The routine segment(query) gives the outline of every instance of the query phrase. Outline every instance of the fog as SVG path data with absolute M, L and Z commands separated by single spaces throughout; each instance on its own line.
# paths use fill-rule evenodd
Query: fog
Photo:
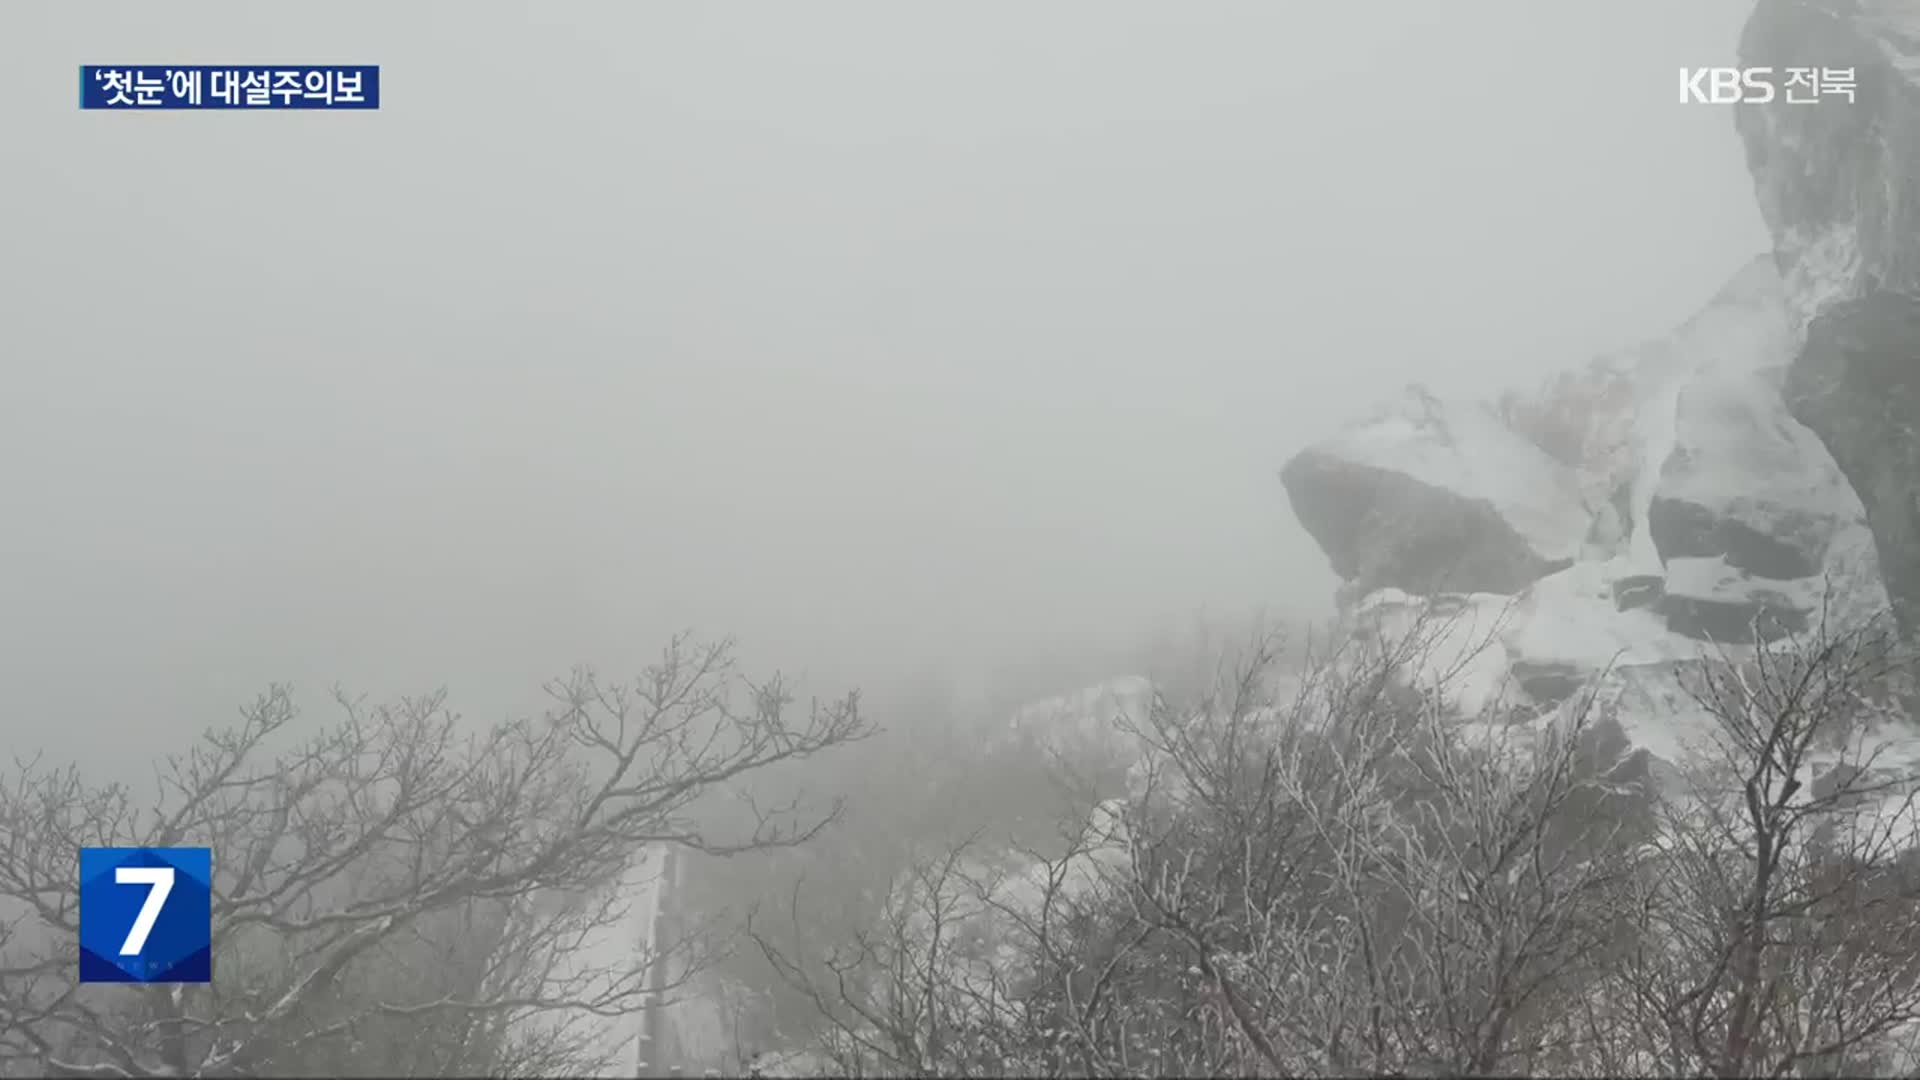
M 800 670 L 823 691 L 1116 644 L 1196 612 L 1322 612 L 1335 582 L 1274 478 L 1286 457 L 1405 382 L 1487 393 L 1658 331 L 1689 313 L 1766 240 L 1728 113 L 1675 102 L 1674 68 L 1728 62 L 1749 5 L 1733 1 L 1249 3 L 861 4 L 8 4 L 0 23 L 0 687 L 10 744 L 140 758 L 231 711 L 270 679 L 386 694 L 445 686 L 477 716 L 528 707 L 542 680 L 582 661 L 632 671 L 676 628 L 739 634 L 750 662 Z M 380 63 L 385 87 L 378 113 L 81 113 L 74 102 L 78 63 Z

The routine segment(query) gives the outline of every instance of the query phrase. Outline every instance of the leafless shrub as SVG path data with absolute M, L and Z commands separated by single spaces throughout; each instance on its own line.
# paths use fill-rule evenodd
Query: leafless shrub
M 1605 1028 L 1619 1045 L 1613 1056 L 1640 1069 L 1720 1075 L 1850 1075 L 1910 1071 L 1895 1045 L 1920 1021 L 1920 878 L 1915 862 L 1917 834 L 1915 732 L 1888 686 L 1911 667 L 1911 656 L 1884 623 L 1841 629 L 1824 625 L 1780 650 L 1709 666 L 1694 693 L 1716 723 L 1681 792 L 1661 801 L 1662 830 L 1632 901 L 1636 947 L 1619 955 L 1604 984 Z
M 1691 784 L 1675 791 L 1645 752 L 1634 752 L 1594 686 L 1552 714 L 1460 717 L 1419 673 L 1449 677 L 1467 664 L 1434 663 L 1437 634 L 1358 640 L 1289 678 L 1273 677 L 1277 644 L 1259 640 L 1198 700 L 1157 702 L 1132 726 L 1143 751 L 1130 798 L 1070 827 L 1064 850 L 1024 851 L 978 841 L 922 859 L 890 896 L 889 918 L 810 952 L 758 937 L 787 980 L 806 990 L 822 1019 L 815 1041 L 847 1072 L 975 1075 L 1371 1075 L 1602 1074 L 1827 1075 L 1903 1069 L 1892 1042 L 1920 1028 L 1920 917 L 1911 852 L 1915 761 L 1894 754 L 1907 721 L 1880 689 L 1905 660 L 1885 636 L 1822 629 L 1788 649 L 1706 666 L 1699 697 L 1713 721 L 1710 751 L 1691 760 Z
M 127 787 L 91 785 L 78 770 L 22 761 L 0 795 L 0 901 L 13 909 L 0 940 L 0 1068 L 41 1075 L 576 1074 L 603 1064 L 582 1018 L 633 1014 L 663 988 L 646 983 L 646 962 L 581 966 L 578 945 L 623 923 L 632 898 L 613 887 L 644 850 L 666 844 L 720 853 L 801 843 L 826 823 L 782 808 L 761 813 L 742 835 L 707 835 L 692 814 L 700 796 L 777 762 L 816 754 L 866 733 L 856 697 L 814 706 L 797 718 L 783 682 L 749 683 L 735 669 L 728 644 L 702 645 L 681 637 L 632 685 L 608 685 L 585 670 L 551 687 L 556 706 L 547 716 L 470 731 L 437 695 L 374 708 L 342 698 L 343 720 L 275 755 L 270 746 L 295 734 L 296 712 L 285 688 L 272 689 L 244 711 L 238 728 L 209 732 L 195 748 L 158 766 L 159 799 L 148 808 Z M 77 986 L 75 850 L 86 845 L 166 846 L 211 845 L 217 858 L 213 910 L 216 981 L 210 987 Z M 657 943 L 682 955 L 674 971 L 694 970 L 712 942 Z

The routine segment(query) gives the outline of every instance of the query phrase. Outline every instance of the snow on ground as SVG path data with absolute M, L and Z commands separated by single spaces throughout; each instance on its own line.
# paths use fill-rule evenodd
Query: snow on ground
M 660 853 L 648 850 L 635 858 L 613 886 L 626 908 L 622 918 L 592 927 L 574 948 L 562 955 L 557 977 L 584 998 L 611 991 L 633 976 L 649 954 L 662 885 Z M 632 1076 L 644 1027 L 644 1015 L 598 1016 L 579 1009 L 538 1014 L 515 1021 L 530 1038 L 540 1032 L 565 1030 L 572 1034 L 588 1033 L 593 1054 L 604 1055 L 608 1063 L 598 1076 Z
M 1450 597 L 1436 605 L 1394 589 L 1377 590 L 1355 609 L 1384 640 L 1403 641 L 1412 633 L 1427 647 L 1418 651 L 1415 679 L 1425 687 L 1438 690 L 1463 715 L 1477 714 L 1492 706 L 1525 701 L 1510 673 L 1515 661 L 1565 665 L 1585 675 L 1612 667 L 1669 663 L 1699 656 L 1701 644 L 1668 631 L 1662 618 L 1647 608 L 1619 611 L 1612 600 L 1611 583 L 1620 565 L 1584 562 L 1536 582 L 1518 598 L 1489 594 Z
M 1468 721 L 1504 705 L 1527 704 L 1511 670 L 1515 662 L 1564 666 L 1581 677 L 1597 677 L 1595 706 L 1616 717 L 1631 743 L 1672 764 L 1693 756 L 1713 730 L 1713 718 L 1694 698 L 1689 680 L 1703 662 L 1740 662 L 1753 656 L 1754 646 L 1709 645 L 1670 631 L 1652 609 L 1617 610 L 1610 596 L 1611 567 L 1584 562 L 1537 582 L 1519 598 L 1482 594 L 1446 599 L 1437 608 L 1397 590 L 1379 590 L 1355 609 L 1367 617 L 1373 633 L 1395 642 L 1417 633 L 1428 646 L 1410 677 L 1424 688 L 1435 690 Z M 1684 585 L 1689 574 L 1711 575 L 1721 559 L 1675 560 Z M 1782 583 L 1812 588 L 1816 582 Z
M 1537 662 L 1570 664 L 1584 671 L 1596 671 L 1610 666 L 1664 662 L 1696 656 L 1699 644 L 1667 630 L 1664 619 L 1649 607 L 1618 611 L 1612 592 L 1612 582 L 1632 565 L 1627 559 L 1608 563 L 1582 562 L 1536 582 L 1522 595 L 1502 638 L 1514 657 Z
M 1608 673 L 1596 689 L 1594 708 L 1617 723 L 1629 744 L 1674 767 L 1696 760 L 1711 749 L 1718 726 L 1713 715 L 1697 698 L 1688 677 L 1698 666 L 1684 662 L 1622 666 Z
M 1632 745 L 1676 765 L 1697 756 L 1715 731 L 1713 716 L 1694 698 L 1695 676 L 1702 662 L 1741 661 L 1753 656 L 1753 646 L 1711 646 L 1669 631 L 1652 609 L 1617 610 L 1608 587 L 1617 567 L 1581 563 L 1537 582 L 1518 598 L 1485 594 L 1443 598 L 1435 605 L 1397 590 L 1380 590 L 1364 599 L 1355 611 L 1383 641 L 1403 641 L 1416 633 L 1426 647 L 1414 651 L 1411 681 L 1436 693 L 1460 714 L 1468 734 L 1476 723 L 1491 730 L 1512 726 L 1496 716 L 1499 707 L 1529 703 L 1511 671 L 1516 662 L 1563 666 L 1579 677 L 1596 677 L 1594 707 L 1615 719 Z M 1708 574 L 1721 560 L 1691 560 Z M 1683 578 L 1694 569 L 1681 565 Z
M 1746 585 L 1748 578 L 1744 572 L 1732 566 L 1721 556 L 1705 557 L 1679 557 L 1668 560 L 1666 574 L 1666 589 L 1669 594 L 1693 597 L 1738 601 L 1747 595 Z M 1778 587 L 1788 583 L 1770 583 Z
M 1482 593 L 1446 597 L 1437 604 L 1392 588 L 1377 590 L 1356 605 L 1355 614 L 1370 635 L 1387 648 L 1397 649 L 1410 642 L 1404 658 L 1409 663 L 1408 680 L 1422 689 L 1436 694 L 1464 715 L 1477 715 L 1513 701 L 1519 695 L 1509 673 L 1514 657 L 1503 642 L 1503 632 L 1510 626 L 1520 602 L 1515 597 Z

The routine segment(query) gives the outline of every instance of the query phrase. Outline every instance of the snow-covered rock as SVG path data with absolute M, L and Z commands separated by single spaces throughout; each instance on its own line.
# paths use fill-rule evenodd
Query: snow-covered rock
M 1447 402 L 1417 387 L 1335 437 L 1298 454 L 1281 472 L 1295 512 L 1346 580 L 1342 595 L 1355 599 L 1389 586 L 1416 596 L 1487 593 L 1524 596 L 1533 584 L 1580 563 L 1601 567 L 1608 600 L 1623 609 L 1652 608 L 1683 636 L 1735 643 L 1805 627 L 1828 594 L 1827 581 L 1846 563 L 1847 610 L 1881 608 L 1877 568 L 1860 569 L 1871 534 L 1865 508 L 1821 439 L 1790 414 L 1781 389 L 1795 346 L 1785 287 L 1771 260 L 1762 257 L 1741 268 L 1698 314 L 1670 334 L 1553 377 L 1537 390 L 1507 395 L 1495 407 Z
M 1295 512 L 1343 577 L 1369 588 L 1394 587 L 1421 594 L 1444 591 L 1512 593 L 1577 557 L 1592 521 L 1573 474 L 1513 431 L 1484 403 L 1446 401 L 1416 385 L 1363 421 L 1293 457 L 1280 473 Z
M 1771 260 L 1762 258 L 1741 267 L 1700 313 L 1668 335 L 1550 378 L 1537 390 L 1506 395 L 1493 409 L 1443 405 L 1417 392 L 1288 463 L 1288 492 L 1297 512 L 1344 576 L 1345 608 L 1359 630 L 1382 643 L 1419 639 L 1407 652 L 1409 680 L 1443 697 L 1462 715 L 1540 714 L 1588 690 L 1604 701 L 1631 742 L 1660 758 L 1681 751 L 1673 733 L 1688 727 L 1678 675 L 1706 651 L 1729 660 L 1818 623 L 1849 623 L 1884 612 L 1888 605 L 1865 509 L 1825 444 L 1789 412 L 1781 389 L 1795 346 L 1786 288 Z M 1443 591 L 1445 555 L 1463 557 L 1477 586 Z M 1435 505 L 1400 491 L 1446 491 L 1454 511 L 1418 513 Z M 1478 507 L 1482 538 L 1467 542 L 1460 507 Z M 1391 517 L 1398 530 L 1366 532 Z
M 1920 9 L 1908 0 L 1758 0 L 1739 41 L 1741 63 L 1786 69 L 1810 67 L 1853 71 L 1855 88 L 1851 95 L 1823 94 L 1813 103 L 1790 101 L 1778 94 L 1771 103 L 1742 103 L 1734 116 L 1755 182 L 1759 207 L 1775 238 L 1775 253 L 1786 271 L 1798 328 L 1803 328 L 1830 307 L 1877 290 L 1920 296 L 1920 147 Z
M 1130 725 L 1145 724 L 1154 700 L 1155 688 L 1151 680 L 1140 676 L 1125 676 L 1112 679 L 1069 693 L 1031 703 L 1015 711 L 1008 723 L 1014 731 L 1034 733 L 1047 742 L 1086 741 L 1098 743 L 1110 742 Z
M 1609 511 L 1586 557 L 1611 563 L 1610 590 L 1620 607 L 1653 607 L 1682 635 L 1721 642 L 1745 642 L 1757 626 L 1768 637 L 1805 627 L 1820 609 L 1827 579 L 1845 570 L 1848 610 L 1883 608 L 1879 586 L 1859 579 L 1867 530 L 1864 508 L 1819 438 L 1789 414 L 1780 388 L 1795 346 L 1785 289 L 1771 259 L 1762 257 L 1741 268 L 1698 314 L 1667 336 L 1597 360 L 1583 369 L 1555 376 L 1532 395 L 1508 395 L 1502 410 L 1521 431 L 1577 472 L 1588 501 Z
M 1505 636 L 1512 628 L 1517 604 L 1514 598 L 1492 593 L 1448 594 L 1423 598 L 1389 586 L 1369 594 L 1352 608 L 1355 632 L 1368 636 L 1372 647 L 1402 657 L 1407 678 L 1419 688 L 1444 696 L 1448 704 L 1465 716 L 1489 713 L 1526 701 L 1511 672 L 1514 658 Z
M 1047 760 L 1070 762 L 1076 773 L 1099 784 L 1117 780 L 1138 760 L 1141 732 L 1148 731 L 1158 691 L 1153 681 L 1139 675 L 1118 677 L 1020 707 L 1009 718 L 1006 734 L 995 738 L 988 752 L 1043 755 Z
M 1864 519 L 1864 510 L 1822 444 L 1813 433 L 1790 418 L 1775 380 L 1756 374 L 1708 372 L 1689 380 L 1679 391 L 1675 405 L 1675 436 L 1655 485 L 1646 519 L 1652 542 L 1663 560 L 1723 556 L 1731 566 L 1761 579 L 1790 580 L 1819 575 L 1835 535 Z
M 982 1009 L 1013 1008 L 1011 995 L 1031 976 L 1041 952 L 1035 937 L 1044 924 L 1057 934 L 1075 911 L 1105 895 L 1102 890 L 1122 888 L 1129 858 L 1124 799 L 1096 805 L 1072 848 L 1056 860 L 1044 861 L 1020 852 L 985 849 L 932 871 L 922 867 L 905 873 L 894 885 L 889 899 L 900 937 L 887 945 L 900 954 L 890 958 L 918 971 L 935 964 L 954 985 L 966 988 L 966 1004 Z
M 1786 389 L 1792 414 L 1818 434 L 1864 504 L 1895 615 L 1910 634 L 1920 630 L 1920 353 L 1920 186 L 1920 8 L 1900 0 L 1758 0 L 1739 44 L 1744 65 L 1851 70 L 1856 86 L 1853 95 L 1822 94 L 1816 103 L 1742 104 L 1735 112 L 1761 210 L 1773 236 L 1775 256 L 1783 273 L 1796 351 Z
M 1762 667 L 1800 663 L 1792 635 L 1851 626 L 1892 612 L 1910 636 L 1920 632 L 1920 6 L 1905 0 L 1759 0 L 1742 42 L 1743 65 L 1853 69 L 1855 97 L 1741 106 L 1736 115 L 1774 250 L 1740 269 L 1697 315 L 1669 333 L 1501 398 L 1493 414 L 1556 466 L 1549 481 L 1526 455 L 1504 495 L 1508 505 L 1566 505 L 1567 476 L 1587 521 L 1572 557 L 1507 588 L 1469 579 L 1446 594 L 1426 584 L 1443 577 L 1428 565 L 1398 579 L 1369 572 L 1367 542 L 1288 484 L 1295 511 L 1346 580 L 1337 598 L 1362 632 L 1383 641 L 1416 641 L 1404 677 L 1460 714 L 1462 732 L 1521 749 L 1571 715 L 1598 716 L 1609 759 L 1656 783 L 1681 782 L 1757 692 L 1740 681 Z M 1920 736 L 1910 721 L 1912 693 L 1895 675 L 1883 701 L 1849 708 L 1851 730 L 1830 732 L 1800 761 L 1799 798 L 1817 799 L 1853 767 L 1848 755 L 1863 753 L 1890 784 L 1885 820 L 1909 831 L 1895 842 L 1920 842 L 1920 818 L 1902 798 L 1920 758 Z M 1404 430 L 1396 447 L 1379 446 L 1382 425 L 1372 417 L 1357 424 L 1370 463 L 1391 462 L 1397 474 L 1490 475 L 1498 457 L 1463 464 L 1456 446 Z M 1390 536 L 1394 550 L 1449 551 L 1459 534 L 1441 519 L 1425 540 Z
M 1701 311 L 1667 335 L 1599 357 L 1584 366 L 1554 373 L 1540 386 L 1503 395 L 1498 410 L 1512 428 L 1575 473 L 1585 501 L 1597 518 L 1587 559 L 1626 554 L 1631 562 L 1622 571 L 1657 577 L 1661 570 L 1660 556 L 1646 530 L 1634 531 L 1633 521 L 1644 521 L 1677 437 L 1677 400 L 1692 373 L 1714 368 L 1732 376 L 1781 368 L 1792 356 L 1792 342 L 1780 278 L 1770 259 L 1762 256 L 1741 267 Z
M 1678 558 L 1670 560 L 1662 598 L 1658 606 L 1670 629 L 1687 637 L 1707 642 L 1743 644 L 1775 640 L 1808 630 L 1812 605 L 1797 603 L 1790 594 L 1754 581 L 1754 577 L 1717 557 L 1700 558 Z

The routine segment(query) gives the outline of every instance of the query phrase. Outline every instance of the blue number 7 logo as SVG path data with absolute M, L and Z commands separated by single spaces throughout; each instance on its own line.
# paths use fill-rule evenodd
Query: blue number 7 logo
M 79 862 L 80 982 L 204 983 L 211 980 L 211 850 L 207 848 L 82 848 Z

